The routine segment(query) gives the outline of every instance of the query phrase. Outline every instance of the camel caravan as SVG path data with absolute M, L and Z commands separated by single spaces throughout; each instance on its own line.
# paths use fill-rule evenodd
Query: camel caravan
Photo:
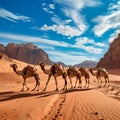
M 64 68 L 61 64 L 56 64 L 56 63 L 52 65 L 49 69 L 46 69 L 45 64 L 46 63 L 40 62 L 38 64 L 43 72 L 48 75 L 48 78 L 45 86 L 43 90 L 44 92 L 47 88 L 47 86 L 52 76 L 53 76 L 55 80 L 56 90 L 56 91 L 58 90 L 58 86 L 57 77 L 62 76 L 62 77 L 64 80 L 64 85 L 62 90 L 66 90 L 68 89 L 67 86 L 68 80 L 70 81 L 71 88 L 69 89 L 77 88 L 77 84 L 79 81 L 79 85 L 78 88 L 89 88 L 90 80 L 90 73 L 94 76 L 96 77 L 98 83 L 98 87 L 100 87 L 102 86 L 102 82 L 101 78 L 103 77 L 104 79 L 104 83 L 105 83 L 103 87 L 107 86 L 108 88 L 109 86 L 109 76 L 107 70 L 104 68 L 88 68 L 82 67 L 78 68 L 75 66 L 69 66 L 68 68 Z M 29 65 L 28 65 L 20 71 L 19 72 L 18 68 L 16 64 L 10 64 L 10 65 L 15 73 L 18 75 L 21 75 L 23 78 L 24 79 L 23 84 L 21 91 L 21 92 L 24 91 L 24 87 L 26 87 L 28 91 L 29 89 L 29 88 L 26 84 L 26 79 L 32 77 L 34 77 L 36 82 L 36 84 L 33 90 L 32 91 L 36 90 L 39 91 L 40 83 L 40 78 L 37 72 L 37 69 Z M 85 81 L 85 86 L 82 86 L 82 82 L 81 77 L 84 77 Z M 72 78 L 76 78 L 75 84 L 73 87 L 73 83 Z M 70 78 L 68 79 L 66 78 Z

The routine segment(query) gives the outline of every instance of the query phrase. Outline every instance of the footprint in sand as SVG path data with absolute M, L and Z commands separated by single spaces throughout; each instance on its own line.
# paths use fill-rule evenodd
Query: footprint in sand
M 95 112 L 91 114 L 98 115 L 100 114 L 98 112 Z M 101 119 L 97 119 L 100 120 L 104 120 L 102 117 Z
M 61 111 L 64 105 L 64 103 L 66 99 L 66 95 L 64 94 L 65 95 L 61 94 L 63 95 L 59 95 L 59 97 L 53 104 L 53 106 L 51 106 L 51 110 L 47 113 L 49 114 L 43 117 L 45 118 L 41 119 L 44 120 L 48 118 L 53 119 L 51 120 L 55 120 L 59 117 L 63 115 L 62 114 Z
M 4 116 L 1 116 L 2 119 Z
M 92 114 L 98 115 L 98 112 L 96 112 Z

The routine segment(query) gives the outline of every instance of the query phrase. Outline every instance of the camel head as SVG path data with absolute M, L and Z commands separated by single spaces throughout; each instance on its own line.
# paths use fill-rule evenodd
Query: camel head
M 14 70 L 15 68 L 16 70 L 17 66 L 16 64 L 10 64 L 10 68 L 11 66 Z
M 42 67 L 46 66 L 45 65 L 45 63 L 41 62 L 37 63 Z
M 18 74 L 17 71 L 17 65 L 15 64 L 10 64 L 10 67 L 12 67 L 14 72 Z

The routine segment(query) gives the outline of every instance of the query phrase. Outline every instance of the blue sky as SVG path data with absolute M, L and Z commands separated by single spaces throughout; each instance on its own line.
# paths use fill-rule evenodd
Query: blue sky
M 98 61 L 107 51 L 110 44 L 117 36 L 119 32 L 120 24 L 120 0 L 0 0 L 0 43 L 6 45 L 11 42 L 18 43 L 25 43 L 32 42 L 40 48 L 47 52 L 49 57 L 53 61 L 57 62 L 59 61 L 63 62 L 68 65 L 72 65 L 80 63 L 85 60 L 91 60 Z

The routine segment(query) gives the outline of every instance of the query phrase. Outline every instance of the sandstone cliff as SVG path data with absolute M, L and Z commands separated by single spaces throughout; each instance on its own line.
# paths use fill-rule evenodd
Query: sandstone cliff
M 37 48 L 38 47 L 32 44 L 33 43 L 21 44 L 10 43 L 5 47 L 4 45 L 0 44 L 0 52 L 5 53 L 8 57 L 22 61 L 32 64 L 37 64 L 38 62 L 39 61 L 47 63 L 45 64 L 50 64 L 52 63 L 48 56 L 46 52 L 41 49 Z
M 120 33 L 116 39 L 114 39 L 114 40 L 110 45 L 110 46 L 108 50 L 104 56 L 105 57 L 101 58 L 97 65 L 97 67 L 102 67 L 100 66 L 105 67 L 109 69 L 116 69 L 120 68 Z

